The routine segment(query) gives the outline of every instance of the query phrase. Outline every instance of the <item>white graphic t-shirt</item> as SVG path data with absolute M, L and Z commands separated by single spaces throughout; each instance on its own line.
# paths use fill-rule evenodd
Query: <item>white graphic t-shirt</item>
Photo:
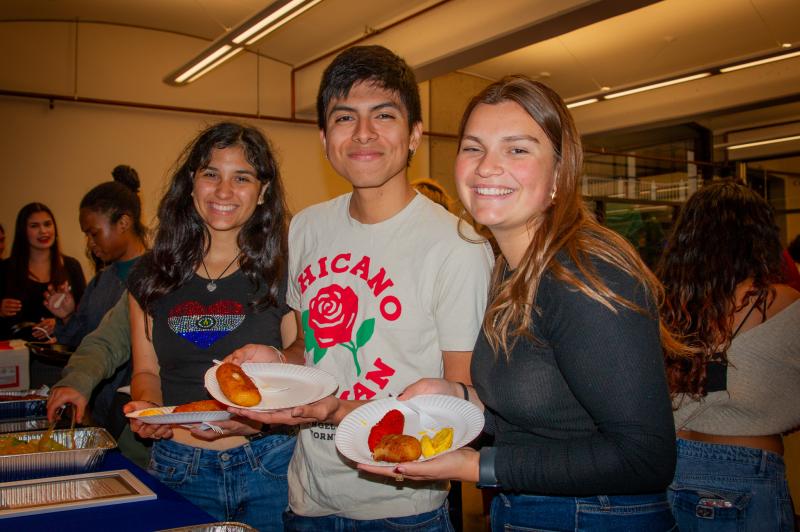
M 457 234 L 457 218 L 419 193 L 400 213 L 379 224 L 361 224 L 349 216 L 350 193 L 301 211 L 292 221 L 289 233 L 289 280 L 287 304 L 301 313 L 306 343 L 306 363 L 335 375 L 339 385 L 337 396 L 343 399 L 370 400 L 397 394 L 419 378 L 443 376 L 442 351 L 473 351 L 485 308 L 493 258 L 488 243 L 472 244 Z M 359 473 L 355 466 L 335 450 L 335 425 L 317 424 L 301 430 L 289 471 L 289 505 L 296 514 L 307 516 L 338 515 L 354 519 L 372 519 L 414 515 L 434 510 L 442 504 L 447 493 L 447 483 L 399 485 L 393 480 Z M 461 232 L 474 241 L 481 238 L 464 223 Z

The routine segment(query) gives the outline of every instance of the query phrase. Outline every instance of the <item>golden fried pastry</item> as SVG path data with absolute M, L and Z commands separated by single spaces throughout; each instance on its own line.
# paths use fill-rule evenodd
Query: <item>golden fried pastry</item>
M 381 440 L 375 448 L 373 452 L 373 458 L 377 461 L 383 461 L 396 463 L 413 461 L 418 459 L 422 452 L 420 443 L 415 437 L 402 434 L 386 434 Z
M 250 407 L 257 405 L 261 402 L 261 395 L 258 389 L 252 380 L 245 373 L 240 366 L 230 363 L 224 363 L 218 366 L 216 373 L 216 377 L 222 392 L 230 401 L 239 406 Z
M 224 411 L 228 408 L 224 404 L 212 399 L 204 400 L 192 402 L 178 406 L 173 409 L 172 413 L 191 412 L 216 411 Z
M 138 417 L 152 416 L 157 415 L 162 415 L 164 412 L 160 409 L 152 408 L 150 409 L 146 409 L 139 412 Z

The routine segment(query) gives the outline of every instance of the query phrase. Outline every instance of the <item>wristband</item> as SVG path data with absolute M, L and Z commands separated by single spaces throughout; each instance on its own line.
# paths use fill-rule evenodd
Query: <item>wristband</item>
M 467 385 L 460 381 L 456 383 L 461 386 L 463 393 L 463 399 L 469 401 L 469 393 Z
M 495 474 L 495 460 L 497 449 L 496 447 L 482 447 L 479 452 L 479 478 L 476 486 L 479 488 L 496 488 L 500 486 Z

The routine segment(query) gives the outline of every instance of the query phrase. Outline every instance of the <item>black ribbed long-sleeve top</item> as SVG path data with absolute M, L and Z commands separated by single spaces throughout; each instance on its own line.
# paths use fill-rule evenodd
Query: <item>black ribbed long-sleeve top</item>
M 476 391 L 486 407 L 487 431 L 495 433 L 494 452 L 480 458 L 494 457 L 494 473 L 503 489 L 530 494 L 573 496 L 650 493 L 664 490 L 673 477 L 676 457 L 674 425 L 663 364 L 656 305 L 639 281 L 613 266 L 597 261 L 594 266 L 609 288 L 647 311 L 646 315 L 614 304 L 616 313 L 548 274 L 543 277 L 536 297 L 532 331 L 538 343 L 520 337 L 508 361 L 502 353 L 496 356 L 481 333 L 472 357 L 471 374 Z M 577 272 L 573 264 L 559 255 L 566 267 Z

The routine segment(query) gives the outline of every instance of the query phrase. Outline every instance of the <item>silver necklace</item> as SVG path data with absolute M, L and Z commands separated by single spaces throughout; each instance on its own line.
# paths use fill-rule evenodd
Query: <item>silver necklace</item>
M 234 258 L 225 268 L 222 272 L 216 279 L 212 279 L 202 258 L 201 261 L 203 267 L 206 274 L 209 279 L 209 281 L 206 286 L 207 290 L 211 292 L 215 291 L 217 287 L 216 282 L 220 280 L 228 270 L 240 257 L 241 253 L 238 253 Z

